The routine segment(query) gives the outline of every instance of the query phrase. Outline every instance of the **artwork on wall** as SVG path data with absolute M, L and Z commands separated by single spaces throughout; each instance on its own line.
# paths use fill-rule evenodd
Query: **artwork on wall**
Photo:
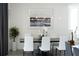
M 37 26 L 42 27 L 44 26 L 47 27 L 51 26 L 51 18 L 49 17 L 30 17 L 30 26 L 33 27 L 31 26 L 35 27 L 39 27 Z

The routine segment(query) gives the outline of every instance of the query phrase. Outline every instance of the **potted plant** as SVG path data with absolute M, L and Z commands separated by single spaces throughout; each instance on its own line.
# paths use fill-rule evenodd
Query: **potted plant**
M 14 27 L 10 28 L 10 38 L 13 39 L 12 46 L 12 50 L 15 51 L 16 51 L 16 38 L 19 34 L 18 28 Z

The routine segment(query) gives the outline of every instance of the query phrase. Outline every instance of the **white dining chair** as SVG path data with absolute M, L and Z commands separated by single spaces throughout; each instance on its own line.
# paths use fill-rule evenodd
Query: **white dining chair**
M 33 54 L 33 48 L 34 50 L 33 45 L 33 37 L 31 36 L 25 36 L 24 42 L 24 46 L 23 51 L 26 52 L 32 52 Z M 23 54 L 24 56 L 24 53 Z
M 45 52 L 49 52 L 50 50 L 50 37 L 42 37 L 42 42 L 40 47 L 38 48 L 42 51 Z
M 61 54 L 61 51 L 65 51 L 66 49 L 65 42 L 69 40 L 69 38 L 68 37 L 63 35 L 64 36 L 60 36 L 59 43 L 59 45 L 56 49 L 56 53 L 57 55 L 57 50 L 59 50 Z

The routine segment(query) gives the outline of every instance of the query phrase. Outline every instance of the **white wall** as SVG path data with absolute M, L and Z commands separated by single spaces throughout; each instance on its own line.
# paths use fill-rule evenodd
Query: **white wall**
M 20 3 L 22 4 L 9 4 L 9 9 L 8 7 L 9 12 L 8 10 L 9 14 L 8 13 L 9 17 L 9 23 L 8 24 L 10 29 L 12 26 L 17 26 L 19 28 L 20 34 L 17 38 L 17 47 L 18 49 L 22 49 L 23 45 L 22 47 L 20 41 L 19 43 L 20 39 L 20 38 L 24 38 L 24 36 L 25 34 L 30 32 L 31 30 L 31 33 L 35 36 L 39 34 L 42 32 L 42 28 L 38 27 L 39 28 L 31 28 L 29 22 L 29 9 L 34 9 L 32 8 L 40 9 L 44 8 L 49 9 L 53 10 L 52 11 L 51 15 L 55 17 L 55 18 L 51 20 L 53 20 L 51 24 L 51 27 L 49 28 L 49 32 L 51 35 L 52 36 L 57 36 L 61 35 L 65 34 L 63 35 L 67 34 L 68 30 L 68 8 L 67 4 L 40 4 L 42 3 L 36 4 L 31 3 L 33 4 L 30 3 L 29 5 L 29 3 L 25 4 Z M 9 44 L 9 50 L 10 48 L 10 43 Z M 10 40 L 8 41 L 10 42 Z M 41 29 L 41 32 L 40 31 Z

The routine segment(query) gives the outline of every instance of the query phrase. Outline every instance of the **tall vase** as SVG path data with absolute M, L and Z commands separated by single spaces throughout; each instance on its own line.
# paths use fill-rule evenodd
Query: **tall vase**
M 73 32 L 71 32 L 72 38 L 71 37 L 72 40 L 70 42 L 71 45 L 74 45 L 74 40 L 73 39 L 74 35 L 73 37 Z
M 16 51 L 16 42 L 13 42 L 12 45 L 12 50 L 15 51 Z

